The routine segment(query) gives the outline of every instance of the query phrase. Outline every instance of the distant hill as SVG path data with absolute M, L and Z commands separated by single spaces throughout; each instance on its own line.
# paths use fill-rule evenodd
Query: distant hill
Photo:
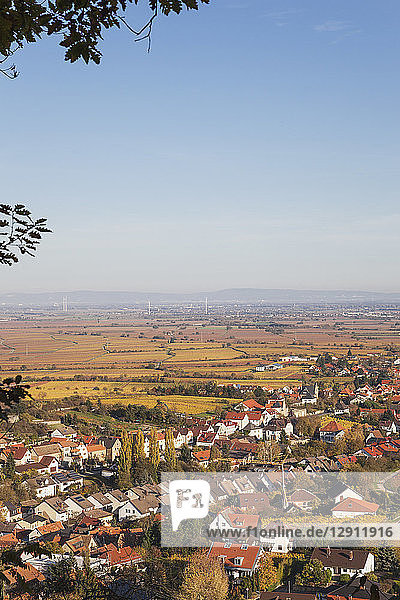
M 167 293 L 115 291 L 69 291 L 34 293 L 16 293 L 0 294 L 0 305 L 15 306 L 21 305 L 25 306 L 48 307 L 57 304 L 61 305 L 63 296 L 67 296 L 69 306 L 126 306 L 142 304 L 149 302 L 154 303 L 179 303 L 204 301 L 207 296 L 209 303 L 233 303 L 252 304 L 262 302 L 269 304 L 291 304 L 295 303 L 318 304 L 338 304 L 342 303 L 363 304 L 371 304 L 400 303 L 400 292 L 347 291 L 341 290 L 307 290 L 273 289 L 234 288 L 222 290 L 194 293 Z

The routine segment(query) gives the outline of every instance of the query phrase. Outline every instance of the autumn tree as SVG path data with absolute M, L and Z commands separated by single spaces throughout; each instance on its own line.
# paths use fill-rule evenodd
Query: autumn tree
M 257 457 L 260 461 L 265 462 L 275 462 L 279 456 L 280 452 L 280 448 L 278 443 L 274 439 L 269 441 L 260 442 L 258 448 Z
M 152 470 L 152 475 L 155 480 L 157 480 L 157 476 L 160 459 L 160 453 L 159 448 L 158 437 L 156 429 L 152 428 L 150 433 L 149 442 L 149 459 Z
M 258 577 L 259 589 L 261 591 L 267 591 L 272 585 L 276 584 L 278 577 L 277 570 L 274 564 L 273 559 L 270 554 L 264 553 L 259 562 L 259 568 L 257 572 Z
M 164 454 L 165 460 L 167 466 L 170 471 L 175 471 L 177 466 L 176 454 L 175 450 L 174 439 L 172 429 L 167 429 L 165 435 L 165 450 Z
M 7 458 L 3 471 L 6 478 L 10 479 L 14 477 L 15 473 L 15 463 L 14 452 L 10 451 L 7 457 Z
M 133 446 L 132 459 L 132 463 L 131 468 L 132 476 L 136 483 L 142 483 L 146 481 L 148 477 L 147 466 L 147 462 L 145 450 L 144 445 L 144 436 L 142 430 L 139 430 L 135 437 L 135 441 Z
M 182 584 L 177 595 L 177 600 L 226 600 L 228 593 L 228 578 L 220 561 L 216 559 L 210 558 L 203 552 L 195 552 L 189 559 L 188 564 L 184 572 Z
M 309 586 L 327 585 L 331 581 L 332 575 L 331 571 L 328 569 L 324 569 L 322 562 L 316 559 L 313 559 L 305 565 L 300 573 L 296 577 L 296 584 L 300 585 Z
M 122 489 L 127 489 L 131 484 L 131 476 L 132 454 L 132 435 L 126 432 L 123 432 L 121 438 L 121 447 L 118 464 L 118 486 Z

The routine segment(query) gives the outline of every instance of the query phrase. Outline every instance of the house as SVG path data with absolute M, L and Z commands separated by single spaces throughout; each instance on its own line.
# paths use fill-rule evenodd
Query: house
M 361 500 L 363 499 L 362 496 L 345 484 L 340 481 L 337 483 L 327 491 L 328 496 L 333 499 L 335 504 L 341 502 L 347 498 L 351 498 Z
M 317 496 L 307 490 L 303 489 L 298 489 L 291 494 L 288 499 L 290 503 L 299 508 L 303 510 L 308 510 L 312 508 L 319 500 Z
M 172 434 L 173 434 L 174 441 L 174 445 L 175 449 L 181 448 L 186 442 L 184 434 L 179 430 L 173 430 Z
M 119 508 L 129 500 L 128 496 L 124 494 L 124 493 L 117 489 L 105 493 L 105 495 L 109 500 L 111 502 L 112 508 L 112 512 L 117 512 Z
M 262 554 L 262 549 L 258 546 L 251 546 L 244 543 L 240 545 L 227 542 L 225 543 L 213 543 L 208 553 L 209 558 L 217 558 L 222 560 L 226 571 L 235 578 L 253 574 L 257 568 L 259 560 Z
M 101 548 L 98 549 L 97 553 L 100 558 L 106 561 L 109 568 L 116 568 L 141 563 L 143 559 L 132 547 L 126 546 L 118 548 L 113 544 L 109 544 Z
M 84 513 L 87 518 L 92 520 L 92 522 L 96 522 L 102 525 L 108 525 L 112 522 L 113 518 L 113 514 L 107 511 L 103 510 L 99 508 L 94 508 Z
M 7 447 L 3 449 L 0 453 L 0 462 L 6 463 L 8 458 L 9 454 L 12 454 L 14 458 L 14 462 L 16 466 L 24 465 L 32 461 L 32 455 L 30 450 L 26 448 L 23 444 L 20 444 Z
M 59 438 L 55 437 L 50 439 L 50 444 L 57 444 L 60 446 L 61 454 L 61 458 L 62 462 L 70 462 L 71 456 L 72 448 L 76 447 L 77 443 L 67 438 Z
M 365 575 L 357 576 L 351 579 L 351 581 L 327 593 L 327 600 L 372 600 L 374 596 L 376 600 L 395 600 L 396 597 L 381 591 L 375 582 L 370 581 Z M 375 592 L 375 596 L 372 593 Z
M 15 530 L 9 533 L 5 533 L 0 536 L 0 548 L 1 550 L 6 549 L 10 549 L 16 547 L 21 541 L 17 535 L 19 531 L 21 531 L 20 527 L 15 529 Z
M 265 439 L 268 441 L 274 440 L 278 442 L 280 441 L 283 434 L 289 437 L 293 434 L 293 426 L 291 422 L 284 419 L 275 418 L 270 420 L 268 424 L 264 427 L 264 431 Z
M 249 528 L 253 529 L 258 527 L 260 523 L 260 516 L 256 515 L 239 512 L 235 512 L 230 508 L 226 508 L 218 514 L 210 524 L 210 528 L 221 530 L 230 530 L 228 531 L 237 530 L 241 531 Z
M 63 493 L 68 489 L 73 486 L 82 487 L 84 482 L 83 476 L 73 471 L 61 471 L 51 476 L 56 482 L 59 488 L 59 491 Z
M 22 512 L 22 516 L 25 516 L 29 514 L 34 514 L 37 506 L 40 502 L 39 500 L 35 499 L 30 499 L 32 500 L 27 500 L 23 501 L 20 503 Z
M 247 415 L 249 420 L 249 425 L 258 426 L 264 425 L 265 419 L 261 411 L 248 411 Z
M 91 502 L 94 507 L 94 508 L 101 509 L 105 511 L 112 512 L 113 509 L 113 505 L 110 499 L 102 493 L 100 492 L 88 496 L 88 500 Z
M 75 494 L 77 495 L 70 496 L 65 499 L 66 504 L 69 508 L 71 512 L 72 516 L 86 512 L 94 508 L 92 502 L 80 494 Z
M 84 442 L 80 441 L 76 441 L 72 447 L 71 445 L 71 459 L 72 463 L 77 465 L 82 466 L 84 461 L 85 461 L 89 458 L 87 447 Z
M 323 456 L 319 456 L 317 457 L 309 457 L 300 461 L 299 466 L 303 468 L 305 472 L 310 473 L 328 472 L 336 470 L 335 465 L 333 460 L 327 457 Z
M 97 549 L 97 545 L 94 540 L 92 535 L 88 535 L 79 534 L 77 535 L 73 535 L 63 543 L 62 548 L 63 552 L 66 554 L 85 556 L 92 551 Z
M 331 510 L 332 516 L 336 518 L 351 518 L 363 515 L 375 515 L 379 507 L 376 503 L 349 497 L 347 497 L 342 501 L 336 504 Z
M 323 564 L 324 568 L 331 570 L 333 576 L 362 574 L 371 573 L 374 569 L 374 555 L 367 550 L 330 548 L 314 548 L 311 556 L 311 560 L 318 560 Z
M 50 437 L 66 438 L 71 439 L 76 439 L 77 435 L 77 431 L 71 427 L 61 424 L 57 427 L 57 428 L 51 431 Z
M 64 527 L 60 521 L 52 523 L 47 523 L 40 525 L 36 526 L 35 528 L 31 530 L 28 536 L 28 541 L 40 540 L 41 539 L 48 535 L 58 533 L 64 529 Z
M 12 502 L 6 501 L 0 502 L 0 518 L 7 523 L 15 522 L 20 520 L 22 516 L 22 511 L 20 506 L 15 506 Z
M 366 444 L 377 444 L 382 442 L 385 441 L 386 437 L 379 430 L 375 429 L 375 430 L 371 431 L 366 438 Z
M 32 515 L 28 515 L 22 518 L 19 522 L 19 523 L 23 529 L 32 530 L 33 530 L 38 527 L 45 525 L 47 523 L 47 519 L 41 515 L 33 514 Z
M 270 499 L 267 493 L 259 492 L 255 492 L 253 493 L 242 493 L 238 495 L 238 505 L 241 510 L 245 509 L 249 511 L 260 513 L 267 511 L 270 507 Z
M 244 429 L 249 422 L 248 414 L 248 411 L 237 412 L 233 411 L 228 411 L 225 416 L 225 419 L 231 421 L 236 425 L 237 429 L 241 430 Z
M 119 457 L 121 448 L 122 446 L 120 438 L 116 437 L 100 437 L 99 440 L 99 444 L 103 445 L 106 449 L 106 458 L 109 462 L 113 462 Z
M 58 443 L 54 444 L 47 444 L 33 447 L 31 453 L 32 451 L 32 460 L 38 462 L 45 456 L 52 456 L 60 461 L 62 458 L 62 454 L 61 449 Z
M 42 501 L 36 508 L 36 514 L 42 515 L 48 519 L 53 522 L 59 521 L 63 522 L 67 521 L 72 516 L 72 512 L 67 504 L 60 498 L 55 497 L 53 498 L 47 498 Z
M 118 520 L 121 521 L 125 519 L 138 519 L 146 517 L 158 511 L 160 507 L 160 499 L 153 494 L 146 494 L 137 499 L 130 499 L 118 509 Z
M 54 474 L 58 472 L 59 470 L 59 462 L 56 458 L 52 456 L 46 455 L 41 458 L 39 462 L 46 470 L 49 474 Z
M 345 433 L 345 428 L 341 424 L 334 420 L 330 421 L 319 429 L 319 437 L 321 441 L 329 443 L 334 443 L 338 439 L 342 438 Z
M 6 582 L 6 586 L 14 586 L 22 582 L 25 586 L 33 581 L 42 582 L 45 580 L 45 576 L 38 570 L 33 566 L 26 562 L 23 566 L 13 566 L 12 568 L 6 569 L 1 573 Z M 23 598 L 20 595 L 19 598 Z
M 56 481 L 52 478 L 48 476 L 40 476 L 32 478 L 25 481 L 23 485 L 35 492 L 37 498 L 51 497 L 56 495 L 58 486 Z
M 96 461 L 100 463 L 105 462 L 106 458 L 106 449 L 104 445 L 100 444 L 93 444 L 85 446 L 87 447 L 88 458 Z
M 334 458 L 336 465 L 339 470 L 347 470 L 349 466 L 356 464 L 358 461 L 358 459 L 356 455 L 350 455 L 350 456 L 343 454 L 344 455 L 339 455 Z
M 299 394 L 301 403 L 304 404 L 316 404 L 318 400 L 319 394 L 319 388 L 317 383 L 312 384 L 303 385 L 300 390 Z
M 256 439 L 261 440 L 264 438 L 264 429 L 262 425 L 254 425 L 250 423 L 242 430 L 245 432 L 251 437 Z
M 257 400 L 250 398 L 240 402 L 237 406 L 233 407 L 238 411 L 246 411 L 263 410 L 264 406 L 257 401 Z
M 211 448 L 214 444 L 218 434 L 214 432 L 203 432 L 198 436 L 197 441 L 197 446 L 201 446 Z
M 211 451 L 210 449 L 205 449 L 207 450 L 204 450 L 192 452 L 192 455 L 194 459 L 197 463 L 203 467 L 208 467 L 210 461 Z

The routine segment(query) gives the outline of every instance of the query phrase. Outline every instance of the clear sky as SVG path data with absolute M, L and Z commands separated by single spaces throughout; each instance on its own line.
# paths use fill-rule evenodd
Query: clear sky
M 62 49 L 51 38 L 32 45 L 14 58 L 22 74 L 15 82 L 0 78 L 1 134 L 1 202 L 27 204 L 36 216 L 47 216 L 54 233 L 44 241 L 36 259 L 25 258 L 18 267 L 1 267 L 0 291 L 98 290 L 193 291 L 231 287 L 399 290 L 398 271 L 400 212 L 399 202 L 400 6 L 398 0 L 211 0 L 211 5 L 177 17 L 160 18 L 154 27 L 152 52 L 147 54 L 145 44 L 135 43 L 126 31 L 105 34 L 104 57 L 100 66 L 64 63 Z M 129 12 L 131 24 L 142 24 L 146 17 L 132 7 Z

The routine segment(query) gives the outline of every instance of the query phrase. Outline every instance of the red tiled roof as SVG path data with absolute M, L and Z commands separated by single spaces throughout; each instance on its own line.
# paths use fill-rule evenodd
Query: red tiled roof
M 128 546 L 117 549 L 113 544 L 109 544 L 104 548 L 103 558 L 107 558 L 111 566 L 135 563 L 140 562 L 142 558 L 132 547 Z
M 209 550 L 208 556 L 214 558 L 224 557 L 224 563 L 227 567 L 251 570 L 255 567 L 260 550 L 259 546 L 250 546 L 246 547 L 240 545 L 232 544 L 227 548 L 228 544 L 218 543 L 214 543 Z M 235 559 L 239 558 L 243 558 L 241 565 L 235 564 Z
M 193 456 L 199 461 L 201 462 L 210 460 L 211 451 L 210 449 L 206 449 L 201 451 L 193 452 Z
M 371 513 L 375 513 L 379 507 L 379 505 L 375 503 L 357 499 L 353 498 L 346 498 L 341 502 L 335 505 L 331 513 L 340 511 L 342 512 L 361 513 L 366 512 Z
M 343 431 L 345 428 L 339 424 L 335 421 L 331 421 L 324 426 L 320 428 L 320 432 L 336 432 Z
M 94 452 L 104 451 L 106 450 L 105 446 L 104 446 L 100 444 L 90 444 L 86 446 L 89 453 Z

